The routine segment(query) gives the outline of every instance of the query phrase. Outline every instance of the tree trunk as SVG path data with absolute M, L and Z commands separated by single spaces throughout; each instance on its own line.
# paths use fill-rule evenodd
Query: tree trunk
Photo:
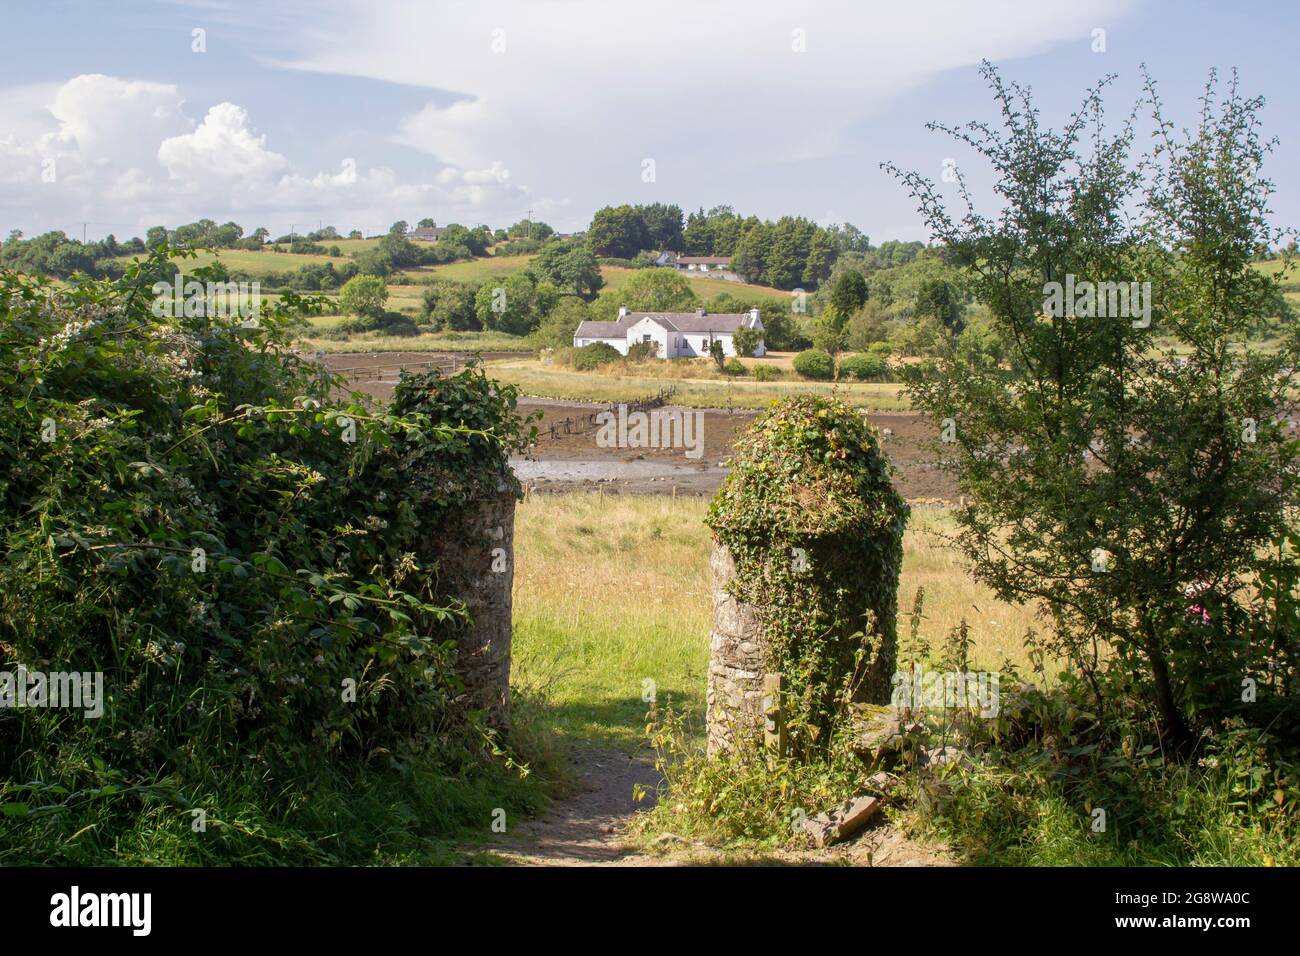
M 1151 665 L 1157 703 L 1162 719 L 1162 735 L 1174 751 L 1181 756 L 1186 754 L 1190 748 L 1191 734 L 1183 715 L 1174 698 L 1167 661 L 1158 640 L 1154 622 L 1148 617 L 1143 620 L 1143 629 L 1146 637 L 1145 646 Z

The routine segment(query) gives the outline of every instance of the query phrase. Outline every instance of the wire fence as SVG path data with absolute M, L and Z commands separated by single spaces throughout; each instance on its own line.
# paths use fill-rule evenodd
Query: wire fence
M 469 360 L 453 356 L 447 359 L 415 363 L 411 362 L 387 363 L 331 369 L 336 373 L 345 375 L 352 382 L 378 382 L 399 376 L 403 371 L 418 370 L 437 370 L 445 374 L 454 374 L 466 365 Z
M 662 389 L 654 395 L 631 402 L 623 403 L 612 403 L 606 408 L 583 415 L 566 417 L 539 430 L 538 438 L 559 439 L 566 435 L 583 433 L 596 427 L 598 417 L 607 412 L 615 412 L 624 404 L 629 412 L 644 411 L 663 406 L 677 390 L 673 387 Z

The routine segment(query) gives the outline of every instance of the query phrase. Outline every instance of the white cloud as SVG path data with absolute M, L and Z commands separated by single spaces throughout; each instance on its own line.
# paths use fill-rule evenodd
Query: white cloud
M 248 113 L 228 101 L 211 107 L 202 123 L 192 132 L 163 140 L 157 151 L 157 156 L 173 179 L 200 181 L 210 177 L 217 179 L 235 179 L 256 182 L 273 180 L 288 169 L 289 163 L 285 157 L 266 148 L 266 137 L 256 135 L 249 125 Z
M 470 215 L 495 204 L 512 210 L 527 191 L 509 182 L 510 174 L 500 163 L 466 171 L 448 166 L 425 182 L 406 182 L 385 166 L 358 170 L 355 160 L 345 159 L 337 172 L 301 172 L 286 156 L 269 147 L 270 136 L 257 130 L 247 109 L 228 101 L 212 105 L 198 124 L 184 114 L 182 93 L 176 86 L 91 74 L 78 76 L 62 84 L 16 88 L 0 93 L 0 129 L 9 130 L 0 139 L 0 204 L 20 223 L 25 215 L 40 218 L 35 228 L 68 227 L 81 219 L 145 226 L 161 221 L 173 224 L 201 217 L 235 218 L 251 229 L 253 220 L 324 219 L 376 228 L 413 209 L 439 208 Z
M 157 144 L 162 138 L 192 127 L 192 122 L 183 114 L 181 94 L 175 85 L 121 79 L 101 74 L 89 74 L 75 77 L 57 89 L 48 109 L 58 128 L 40 141 L 41 149 L 78 155 L 86 163 L 129 167 L 147 165 Z
M 953 68 L 1042 52 L 1064 41 L 1087 43 L 1093 26 L 1114 22 L 1130 0 L 912 0 L 906 3 L 827 0 L 813 4 L 759 3 L 752 0 L 659 0 L 650 4 L 602 0 L 529 0 L 366 3 L 361 0 L 338 0 L 318 6 L 310 31 L 284 41 L 298 51 L 284 62 L 296 69 L 359 76 L 460 93 L 464 98 L 449 105 L 430 104 L 404 119 L 394 139 L 463 169 L 503 163 L 546 193 L 590 192 L 596 184 L 636 200 L 643 159 L 652 158 L 666 194 L 704 176 L 723 183 L 729 174 L 767 164 L 795 163 L 844 151 L 846 131 L 902 94 Z
M 57 86 L 0 92 L 0 206 L 50 218 L 137 219 L 300 217 L 377 227 L 436 208 L 440 220 L 501 222 L 528 207 L 570 229 L 603 202 L 727 202 L 739 182 L 787 198 L 804 192 L 819 206 L 854 202 L 831 193 L 811 170 L 828 157 L 851 157 L 860 148 L 863 123 L 907 92 L 986 57 L 996 61 L 1042 53 L 1064 43 L 1088 44 L 1092 28 L 1117 22 L 1134 0 L 911 0 L 907 3 L 824 0 L 814 4 L 744 0 L 661 0 L 652 4 L 595 0 L 403 0 L 382 4 L 352 0 L 322 0 L 305 20 L 282 0 L 263 0 L 257 6 L 222 7 L 222 21 L 255 44 L 272 22 L 278 60 L 259 54 L 264 65 L 399 83 L 430 90 L 429 103 L 399 120 L 386 138 L 429 156 L 433 170 L 416 183 L 385 166 L 321 171 L 303 168 L 276 147 L 276 131 L 257 129 L 257 103 L 186 104 L 178 86 L 97 75 L 79 76 Z M 58 187 L 40 183 L 41 161 L 57 161 Z M 642 177 L 646 158 L 655 160 L 655 182 Z

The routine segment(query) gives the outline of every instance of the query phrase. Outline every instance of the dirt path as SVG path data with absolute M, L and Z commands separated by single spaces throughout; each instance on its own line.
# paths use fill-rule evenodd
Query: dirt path
M 569 799 L 557 802 L 544 816 L 521 823 L 488 848 L 492 854 L 513 865 L 544 866 L 641 865 L 654 862 L 636 854 L 626 844 L 627 825 L 634 813 L 653 804 L 655 789 L 661 778 L 648 751 L 632 757 L 618 750 L 592 749 L 574 755 L 583 790 Z M 638 804 L 633 797 L 634 786 L 641 784 L 648 792 L 647 798 Z
M 643 852 L 628 841 L 628 826 L 634 814 L 653 805 L 655 789 L 661 778 L 648 751 L 631 757 L 618 750 L 592 749 L 574 755 L 583 790 L 573 797 L 556 803 L 544 816 L 524 822 L 475 853 L 489 853 L 496 861 L 519 866 L 677 866 L 759 864 L 780 865 L 917 866 L 951 866 L 955 863 L 945 847 L 920 843 L 889 825 L 875 827 L 849 843 L 825 849 L 787 849 L 765 852 L 721 850 L 665 833 L 652 843 L 654 852 Z M 638 783 L 648 792 L 641 802 L 634 801 L 633 790 Z

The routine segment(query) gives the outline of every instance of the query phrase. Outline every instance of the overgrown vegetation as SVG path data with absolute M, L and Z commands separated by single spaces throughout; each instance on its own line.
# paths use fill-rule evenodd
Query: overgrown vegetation
M 1297 444 L 1278 421 L 1289 413 L 1300 343 L 1293 328 L 1272 326 L 1273 348 L 1264 354 L 1248 344 L 1276 313 L 1284 277 L 1257 268 L 1259 257 L 1285 239 L 1267 226 L 1270 184 L 1260 170 L 1271 145 L 1259 137 L 1259 102 L 1210 79 L 1198 125 L 1180 139 L 1147 80 L 1156 144 L 1151 155 L 1132 165 L 1133 122 L 1112 137 L 1103 129 L 1100 88 L 1060 132 L 1043 126 L 1027 92 L 985 68 L 1002 113 L 1002 130 L 981 122 L 949 131 L 993 163 L 1006 209 L 989 219 L 970 206 L 952 216 L 933 182 L 902 173 L 971 297 L 1003 359 L 968 346 L 959 295 L 930 285 L 919 298 L 942 328 L 932 362 L 908 370 L 909 392 L 933 419 L 969 504 L 956 512 L 956 543 L 980 580 L 1003 600 L 1039 609 L 1043 626 L 1025 632 L 1030 669 L 1003 662 L 992 713 L 956 699 L 942 682 L 936 699 L 896 695 L 888 746 L 866 746 L 837 723 L 819 760 L 790 760 L 753 743 L 707 760 L 680 730 L 675 714 L 656 715 L 651 731 L 669 773 L 668 797 L 646 822 L 722 841 L 797 843 L 804 839 L 790 823 L 857 792 L 885 795 L 895 822 L 946 840 L 960 858 L 974 863 L 1103 865 L 1294 864 L 1300 860 L 1297 674 L 1300 608 L 1293 524 Z M 966 685 L 974 676 L 965 619 L 935 642 L 924 626 L 924 597 L 916 594 L 910 638 L 899 651 L 901 686 L 934 664 Z M 1113 312 L 1117 298 L 1074 283 L 1125 283 L 1133 311 Z M 1054 307 L 1050 286 L 1066 279 L 1083 297 Z M 831 286 L 848 305 L 866 306 L 858 283 Z
M 164 247 L 117 282 L 87 281 L 62 290 L 18 273 L 0 272 L 0 444 L 5 450 L 0 480 L 5 546 L 0 568 L 0 651 L 4 671 L 103 673 L 102 717 L 60 706 L 0 709 L 0 803 L 6 835 L 0 858 L 11 862 L 326 863 L 439 859 L 443 842 L 470 820 L 482 826 L 491 807 L 535 808 L 542 793 L 461 697 L 451 638 L 466 613 L 458 597 L 441 589 L 436 567 L 421 564 L 422 544 L 472 498 L 512 480 L 505 456 L 528 440 L 510 388 L 494 385 L 478 370 L 405 381 L 387 412 L 339 396 L 345 384 L 290 352 L 286 325 L 303 302 L 291 296 L 257 318 L 156 315 L 148 290 L 170 265 Z
M 809 396 L 786 400 L 758 419 L 735 446 L 729 475 L 711 505 L 706 523 L 737 564 L 732 586 L 738 600 L 754 608 L 767 641 L 766 672 L 784 675 L 786 720 L 793 750 L 807 755 L 826 742 L 839 712 L 838 703 L 848 686 L 859 699 L 884 704 L 894 670 L 896 596 L 902 557 L 902 537 L 909 509 L 891 485 L 888 462 L 860 413 L 842 402 Z
M 1295 328 L 1269 354 L 1246 348 L 1248 336 L 1273 301 L 1273 280 L 1250 265 L 1259 249 L 1280 239 L 1265 222 L 1271 186 L 1260 170 L 1270 145 L 1258 137 L 1258 101 L 1241 97 L 1233 81 L 1223 98 L 1212 79 L 1199 123 L 1183 141 L 1163 117 L 1153 84 L 1147 86 L 1157 134 L 1152 157 L 1131 169 L 1132 123 L 1110 138 L 1103 127 L 1100 88 L 1061 132 L 1044 128 L 1027 92 L 985 69 L 1002 111 L 1002 131 L 978 123 L 953 132 L 1002 171 L 998 189 L 1009 205 L 998 220 L 985 219 L 969 208 L 955 221 L 927 180 L 906 175 L 926 217 L 1011 346 L 1011 369 L 972 363 L 951 351 L 907 375 L 915 400 L 951 438 L 949 462 L 972 505 L 961 514 L 957 543 L 978 576 L 1008 600 L 1041 602 L 1053 624 L 1042 640 L 1091 686 L 1098 714 L 1138 698 L 1150 704 L 1168 747 L 1187 754 L 1201 731 L 1236 713 L 1265 727 L 1293 708 L 1300 636 L 1263 607 L 1260 552 L 1285 534 L 1294 500 L 1297 444 L 1275 422 L 1286 413 L 1300 342 Z M 1085 290 L 1104 282 L 1134 285 L 1132 300 L 1102 293 L 1087 298 Z M 1050 291 L 1067 281 L 1079 297 L 1062 309 Z

